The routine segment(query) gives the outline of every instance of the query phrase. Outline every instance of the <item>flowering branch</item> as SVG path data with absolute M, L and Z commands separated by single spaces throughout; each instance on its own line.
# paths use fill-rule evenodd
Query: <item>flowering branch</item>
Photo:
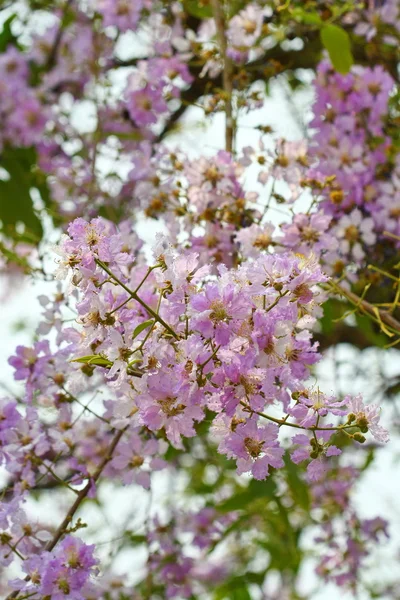
M 57 529 L 51 540 L 46 545 L 44 550 L 47 552 L 51 552 L 68 529 L 75 514 L 88 494 L 93 484 L 97 482 L 101 475 L 105 467 L 111 459 L 116 448 L 127 428 L 126 426 L 124 429 L 117 431 L 104 457 L 95 471 L 93 475 L 82 490 L 79 492 L 75 501 L 71 506 L 62 522 Z M 7 596 L 6 600 L 12 600 L 18 597 L 18 591 L 16 591 Z M 30 579 L 28 575 L 26 582 Z
M 116 275 L 112 273 L 104 263 L 97 258 L 96 262 L 108 275 L 130 295 L 132 299 L 136 300 L 147 312 L 169 332 L 175 339 L 179 339 L 179 337 L 175 331 L 162 319 L 157 312 L 156 312 L 150 307 L 138 296 L 136 292 L 129 289 Z
M 252 409 L 249 405 L 242 401 L 241 400 L 241 405 L 244 407 L 245 411 L 250 413 L 255 414 L 272 422 L 281 426 L 288 426 L 293 428 L 300 429 L 307 431 L 342 431 L 347 429 L 356 427 L 356 425 L 349 425 L 343 424 L 336 427 L 321 427 L 316 425 L 312 426 L 304 426 L 299 424 L 293 423 L 288 421 L 288 415 L 282 419 L 276 418 L 263 412 L 257 411 Z

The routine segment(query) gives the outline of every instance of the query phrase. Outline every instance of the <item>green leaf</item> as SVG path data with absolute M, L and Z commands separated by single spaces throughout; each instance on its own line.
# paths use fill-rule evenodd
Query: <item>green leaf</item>
M 9 179 L 0 181 L 0 216 L 5 234 L 15 238 L 15 229 L 18 223 L 23 223 L 28 232 L 32 234 L 37 242 L 41 239 L 43 231 L 41 223 L 34 211 L 30 190 L 32 186 L 31 175 L 29 161 L 14 149 L 4 151 L 1 157 L 1 165 L 8 173 Z
M 89 355 L 77 358 L 70 361 L 71 362 L 76 362 L 90 365 L 94 366 L 98 366 L 111 367 L 113 364 L 113 362 L 100 355 L 96 354 L 98 355 Z
M 297 504 L 306 511 L 309 511 L 311 504 L 309 489 L 307 485 L 300 476 L 301 468 L 294 464 L 288 455 L 286 455 L 284 460 L 285 460 L 287 482 L 294 501 Z
M 0 158 L 0 165 L 7 173 L 7 179 L 0 179 L 0 213 L 1 229 L 4 234 L 15 240 L 36 244 L 41 240 L 43 233 L 42 224 L 34 209 L 31 194 L 33 187 L 38 190 L 46 207 L 50 204 L 49 194 L 45 177 L 36 166 L 36 151 L 32 148 L 7 148 L 3 149 Z M 24 232 L 18 232 L 18 224 L 24 225 Z
M 313 25 L 320 26 L 323 22 L 320 16 L 317 12 L 308 12 L 302 8 L 298 7 L 293 9 L 292 14 L 296 21 L 303 23 L 307 25 Z
M 216 507 L 220 512 L 225 513 L 236 510 L 245 509 L 249 503 L 261 498 L 273 498 L 276 492 L 276 484 L 270 477 L 269 479 L 262 481 L 251 480 L 249 485 L 245 491 L 240 491 L 229 498 Z
M 383 332 L 379 330 L 379 325 L 375 324 L 368 316 L 357 313 L 355 315 L 357 327 L 366 337 L 371 344 L 381 348 L 384 348 L 388 343 L 388 338 Z
M 154 320 L 150 319 L 138 325 L 135 329 L 132 336 L 134 340 L 142 331 L 143 331 L 154 324 Z
M 214 590 L 214 594 L 213 596 L 215 600 L 251 600 L 252 597 L 248 589 L 248 585 L 253 584 L 259 586 L 264 582 L 265 576 L 265 572 L 260 573 L 254 572 L 247 572 L 245 574 L 233 577 Z
M 126 537 L 132 545 L 139 545 L 143 544 L 147 542 L 147 538 L 146 535 L 142 535 L 136 534 L 129 530 L 127 530 L 124 535 L 125 539 Z
M 321 39 L 323 46 L 327 49 L 333 66 L 339 73 L 344 74 L 348 73 L 354 62 L 351 50 L 351 43 L 350 38 L 347 32 L 339 26 L 331 24 L 326 24 L 321 30 Z
M 200 19 L 211 18 L 213 15 L 212 8 L 209 0 L 184 0 L 184 7 L 187 12 L 191 15 Z
M 348 305 L 336 299 L 330 298 L 323 305 L 323 309 L 324 315 L 319 321 L 323 334 L 329 336 L 334 333 L 337 326 L 338 321 L 343 317 L 348 310 Z
M 4 22 L 2 30 L 0 34 L 0 53 L 3 53 L 7 48 L 10 43 L 15 44 L 17 39 L 14 35 L 11 30 L 11 25 L 17 15 L 13 14 Z

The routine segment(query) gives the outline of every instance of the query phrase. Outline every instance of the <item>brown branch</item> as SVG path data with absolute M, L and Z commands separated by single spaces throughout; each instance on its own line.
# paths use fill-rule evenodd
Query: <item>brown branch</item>
M 225 117 L 226 121 L 225 128 L 225 150 L 232 153 L 234 136 L 234 123 L 232 105 L 233 81 L 233 64 L 227 53 L 227 42 L 225 28 L 225 20 L 221 0 L 211 0 L 211 7 L 213 12 L 218 41 L 219 41 L 220 51 L 223 61 L 223 86 L 225 97 Z
M 334 284 L 334 288 L 338 293 L 346 298 L 354 305 L 362 310 L 362 312 L 366 313 L 389 327 L 400 334 L 400 322 L 396 319 L 388 312 L 378 308 L 372 304 L 356 295 L 352 292 L 347 290 L 336 284 Z
M 59 48 L 62 40 L 64 29 L 63 20 L 66 13 L 74 0 L 67 0 L 67 1 L 63 10 L 63 15 L 62 20 L 53 44 L 48 57 L 46 64 L 46 68 L 47 70 L 51 69 L 55 65 Z
M 75 501 L 69 509 L 67 514 L 52 538 L 46 545 L 44 550 L 49 552 L 52 551 L 62 537 L 69 526 L 74 516 L 81 504 L 88 494 L 93 482 L 96 483 L 100 477 L 106 465 L 111 459 L 115 449 L 127 428 L 117 431 L 108 449 L 107 453 L 97 468 L 94 474 L 90 479 L 85 486 L 79 493 Z M 16 590 L 7 596 L 6 600 L 12 600 L 18 597 L 19 592 Z M 26 576 L 25 581 L 29 581 L 30 577 Z
M 97 468 L 93 476 L 79 493 L 75 501 L 69 510 L 63 521 L 58 528 L 52 539 L 46 544 L 45 551 L 52 551 L 70 524 L 74 515 L 82 502 L 86 497 L 92 485 L 92 482 L 96 483 L 101 475 L 102 472 L 107 464 L 111 459 L 116 448 L 126 429 L 126 428 L 118 430 L 113 439 L 105 456 Z

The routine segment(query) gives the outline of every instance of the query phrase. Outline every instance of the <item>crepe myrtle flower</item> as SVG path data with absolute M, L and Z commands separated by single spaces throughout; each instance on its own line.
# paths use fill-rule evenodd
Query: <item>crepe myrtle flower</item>
M 30 577 L 23 580 L 18 579 L 11 582 L 12 587 L 21 593 L 32 594 L 38 594 L 44 597 L 49 597 L 53 600 L 86 600 L 81 590 L 92 574 L 96 573 L 94 568 L 98 561 L 94 556 L 94 545 L 87 545 L 78 538 L 68 535 L 60 543 L 53 552 L 44 551 L 41 555 L 29 557 L 23 564 L 23 570 Z
M 211 547 L 213 543 L 219 540 L 223 534 L 224 528 L 234 520 L 231 514 L 225 515 L 219 515 L 214 507 L 205 507 L 197 512 L 186 513 L 182 519 L 183 531 L 190 532 L 193 536 L 192 543 L 200 549 L 206 549 Z
M 225 444 L 226 452 L 229 457 L 236 459 L 237 467 L 237 473 L 242 474 L 250 471 L 256 480 L 263 480 L 269 475 L 269 466 L 276 468 L 280 468 L 284 466 L 282 458 L 284 451 L 280 446 L 278 440 L 278 426 L 272 423 L 259 427 L 254 419 L 249 419 L 247 423 L 238 425 L 235 430 L 231 433 Z
M 311 462 L 307 465 L 307 478 L 310 482 L 315 481 L 320 481 L 329 470 L 329 463 L 325 459 L 332 456 L 337 456 L 341 454 L 341 450 L 335 446 L 330 444 L 329 441 L 335 431 L 318 431 L 313 433 L 313 437 L 303 434 L 297 434 L 292 437 L 292 443 L 300 445 L 291 453 L 291 458 L 294 463 L 298 464 L 303 461 L 312 458 Z
M 303 390 L 294 394 L 297 404 L 289 410 L 290 414 L 298 419 L 299 424 L 305 427 L 315 426 L 318 418 L 319 417 L 325 417 L 328 413 L 343 417 L 347 411 L 342 408 L 346 403 L 345 399 L 339 402 L 336 398 L 327 396 L 318 389 L 316 390 Z
M 144 4 L 143 0 L 136 0 L 133 2 L 130 0 L 99 0 L 97 8 L 103 18 L 104 27 L 115 26 L 122 32 L 130 30 L 134 31 L 136 29 L 139 22 L 141 11 Z
M 141 420 L 151 431 L 157 431 L 164 428 L 168 439 L 176 448 L 184 448 L 180 436 L 191 437 L 195 436 L 194 421 L 201 421 L 204 417 L 204 412 L 200 406 L 188 404 L 189 387 L 185 380 L 172 370 L 165 369 L 158 373 L 152 374 L 141 381 L 142 391 L 137 398 L 137 403 Z
M 389 434 L 387 430 L 379 424 L 380 416 L 380 409 L 376 404 L 364 405 L 361 395 L 358 395 L 354 397 L 347 396 L 344 398 L 344 402 L 347 406 L 349 412 L 348 417 L 348 422 L 353 423 L 360 428 L 361 433 L 365 433 L 370 432 L 377 442 L 387 443 L 389 440 Z
M 299 253 L 307 255 L 311 252 L 319 256 L 322 252 L 336 249 L 338 244 L 334 235 L 330 232 L 330 228 L 332 217 L 323 213 L 321 210 L 310 215 L 306 214 L 299 214 L 295 215 L 291 223 L 285 224 L 280 228 L 284 235 L 280 242 L 285 248 L 289 248 Z
M 343 215 L 340 219 L 334 231 L 339 241 L 339 249 L 342 254 L 350 254 L 354 260 L 359 261 L 363 259 L 365 255 L 362 245 L 373 245 L 376 241 L 376 235 L 374 232 L 374 221 L 371 217 L 364 218 L 360 209 L 355 209 L 348 215 Z
M 230 20 L 227 32 L 227 36 L 229 44 L 228 55 L 234 60 L 238 62 L 247 60 L 249 50 L 254 47 L 261 34 L 262 30 L 264 15 L 264 11 L 255 3 L 250 3 L 246 8 L 242 10 Z
M 144 127 L 156 123 L 160 115 L 168 111 L 168 106 L 163 97 L 162 88 L 154 88 L 149 85 L 145 85 L 142 89 L 129 89 L 135 86 L 133 82 L 128 85 L 126 95 L 127 109 L 131 118 L 138 127 Z
M 17 427 L 18 423 L 22 420 L 22 416 L 17 409 L 17 402 L 13 400 L 5 398 L 0 398 L 0 446 L 8 442 L 8 440 L 11 440 L 13 435 L 12 431 Z
M 242 293 L 237 291 L 234 285 L 229 284 L 222 288 L 217 284 L 209 284 L 202 293 L 192 296 L 190 302 L 191 310 L 193 317 L 191 325 L 207 338 L 214 338 L 217 344 L 224 345 L 228 344 L 231 337 L 235 331 L 235 324 L 240 323 L 250 315 L 252 304 L 248 298 Z
M 138 433 L 133 433 L 129 440 L 119 444 L 116 456 L 112 460 L 110 464 L 121 476 L 124 484 L 130 484 L 134 482 L 146 489 L 150 489 L 151 477 L 151 471 L 159 470 L 165 467 L 166 463 L 162 459 L 155 456 L 159 451 L 159 446 L 160 442 L 153 437 L 146 441 L 142 439 Z
M 251 226 L 241 229 L 235 236 L 235 240 L 239 243 L 241 252 L 245 258 L 257 258 L 262 251 L 268 251 L 274 244 L 273 231 L 274 233 L 275 226 L 269 222 L 261 226 L 253 223 Z

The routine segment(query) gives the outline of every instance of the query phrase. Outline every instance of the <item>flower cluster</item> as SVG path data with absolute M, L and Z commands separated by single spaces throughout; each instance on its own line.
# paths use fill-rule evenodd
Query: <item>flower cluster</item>
M 391 139 L 387 132 L 390 113 L 389 102 L 394 83 L 392 77 L 381 67 L 354 67 L 350 73 L 344 76 L 334 72 L 328 62 L 322 62 L 319 68 L 316 85 L 317 99 L 314 108 L 315 115 L 312 124 L 315 130 L 310 149 L 315 161 L 307 176 L 322 184 L 322 209 L 325 215 L 332 215 L 331 232 L 338 242 L 337 248 L 333 250 L 328 247 L 327 262 L 332 265 L 340 260 L 363 265 L 366 254 L 371 254 L 378 239 L 387 231 L 397 234 L 399 224 L 399 209 L 396 188 L 396 167 L 391 160 Z M 385 174 L 388 170 L 394 177 L 388 179 Z
M 33 596 L 39 594 L 43 596 L 49 596 L 58 600 L 66 599 L 77 600 L 85 600 L 85 585 L 94 571 L 97 561 L 93 556 L 94 546 L 86 545 L 78 539 L 71 536 L 66 536 L 53 552 L 44 551 L 38 555 L 26 559 L 23 564 L 23 569 L 27 576 L 26 581 L 16 580 L 11 584 L 18 592 Z
M 0 112 L 2 120 L 2 125 L 0 137 L 0 150 L 5 145 L 9 144 L 15 146 L 28 147 L 41 141 L 48 118 L 48 112 L 44 108 L 38 94 L 29 84 L 29 64 L 26 56 L 11 45 L 0 57 L 1 98 L 0 105 Z
M 349 2 L 338 12 L 332 1 L 322 3 L 296 1 L 276 8 L 275 3 L 254 0 L 218 9 L 218 2 L 97 0 L 69 3 L 49 16 L 49 26 L 16 42 L 12 25 L 14 17 L 4 25 L 5 51 L 0 56 L 0 148 L 8 174 L 0 173 L 1 190 L 17 189 L 14 162 L 22 151 L 26 176 L 23 225 L 0 205 L 0 227 L 15 229 L 13 241 L 0 241 L 1 269 L 17 264 L 20 272 L 32 270 L 25 244 L 39 235 L 39 215 L 48 214 L 63 231 L 57 247 L 54 293 L 38 297 L 44 313 L 31 346 L 18 346 L 8 361 L 21 392 L 17 398 L 0 398 L 0 466 L 6 476 L 0 506 L 0 568 L 7 569 L 5 597 L 21 599 L 121 600 L 127 598 L 191 598 L 212 592 L 225 599 L 245 581 L 243 597 L 248 597 L 247 583 L 257 583 L 266 597 L 295 597 L 287 588 L 265 592 L 263 574 L 246 571 L 259 552 L 269 553 L 270 561 L 264 575 L 279 564 L 277 533 L 284 540 L 283 571 L 298 573 L 301 524 L 319 523 L 317 571 L 323 579 L 354 591 L 372 544 L 388 534 L 383 519 L 360 519 L 349 499 L 361 469 L 343 461 L 348 443 L 355 447 L 365 443 L 370 434 L 378 445 L 390 439 L 387 430 L 380 424 L 380 408 L 359 396 L 326 394 L 310 377 L 321 358 L 314 334 L 330 291 L 344 291 L 361 281 L 370 262 L 395 268 L 400 237 L 400 162 L 392 48 L 400 30 L 397 1 L 369 2 L 369 9 L 353 11 Z M 317 74 L 310 141 L 277 139 L 269 125 L 261 125 L 259 145 L 239 147 L 235 137 L 242 115 L 264 105 L 264 82 L 287 68 L 296 73 L 299 57 L 311 57 L 306 33 L 312 22 L 312 40 L 316 27 L 343 23 L 354 37 L 366 36 L 366 57 L 384 45 L 388 65 L 353 66 L 348 74 L 338 74 L 327 60 L 314 57 Z M 114 489 L 150 500 L 138 533 L 123 523 L 121 535 L 104 552 L 104 544 L 89 525 L 86 537 L 77 532 L 88 525 L 76 514 L 88 497 L 100 504 L 103 478 Z M 207 117 L 225 111 L 226 149 L 196 154 L 165 141 L 191 103 Z M 158 478 L 168 477 L 205 495 L 184 508 L 167 506 L 168 517 L 152 507 Z M 123 548 L 142 544 L 147 548 L 145 576 L 139 583 L 114 573 L 111 565 L 101 575 L 102 553 L 111 563 Z M 65 518 L 57 528 L 44 515 L 35 516 L 35 493 L 61 493 L 72 499 Z M 398 289 L 392 306 L 388 301 L 375 306 L 357 297 L 355 310 L 361 307 L 384 331 L 384 322 L 394 323 Z M 138 221 L 160 220 L 169 234 L 157 235 L 150 254 L 136 228 Z M 29 231 L 29 216 L 38 223 L 37 233 Z M 306 52 L 295 50 L 303 35 Z M 286 80 L 295 88 L 297 73 Z

